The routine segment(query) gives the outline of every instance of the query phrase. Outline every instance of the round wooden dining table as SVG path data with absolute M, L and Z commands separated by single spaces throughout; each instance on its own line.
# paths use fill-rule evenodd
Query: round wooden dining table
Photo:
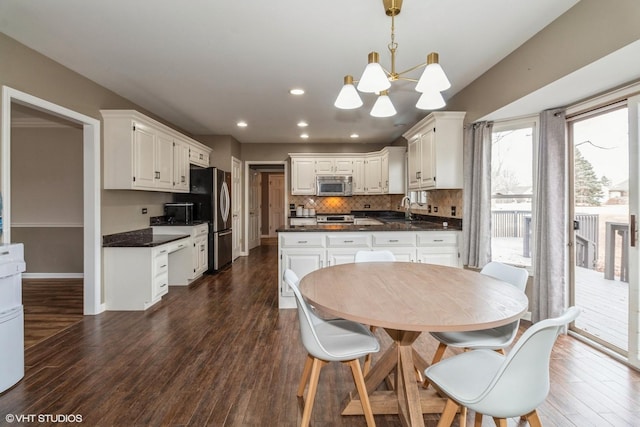
M 507 324 L 517 320 L 527 311 L 528 301 L 524 293 L 507 283 L 471 270 L 429 264 L 401 262 L 377 262 L 343 264 L 320 269 L 307 274 L 300 282 L 300 289 L 305 299 L 323 313 L 383 328 L 393 340 L 392 344 L 376 362 L 365 378 L 367 388 L 374 414 L 398 414 L 404 426 L 424 426 L 424 413 L 441 413 L 446 400 L 434 393 L 433 388 L 423 389 L 416 378 L 416 369 L 422 373 L 429 363 L 413 348 L 413 344 L 422 332 L 465 331 L 485 329 Z M 362 408 L 355 392 L 350 394 L 342 415 L 362 415 Z M 395 372 L 395 384 L 391 390 L 379 390 L 379 385 Z

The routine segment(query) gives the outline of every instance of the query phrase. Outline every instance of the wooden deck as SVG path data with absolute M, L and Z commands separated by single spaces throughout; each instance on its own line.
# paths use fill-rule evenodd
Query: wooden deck
M 604 273 L 576 266 L 576 284 L 575 304 L 584 310 L 575 323 L 575 327 L 584 331 L 619 348 L 624 351 L 628 351 L 628 318 L 629 284 L 618 280 L 608 280 L 604 278 Z

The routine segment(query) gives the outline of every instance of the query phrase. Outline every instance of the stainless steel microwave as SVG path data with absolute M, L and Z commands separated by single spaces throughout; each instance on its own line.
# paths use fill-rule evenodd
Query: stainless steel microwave
M 347 175 L 337 176 L 321 175 L 316 177 L 316 196 L 352 196 L 352 176 Z

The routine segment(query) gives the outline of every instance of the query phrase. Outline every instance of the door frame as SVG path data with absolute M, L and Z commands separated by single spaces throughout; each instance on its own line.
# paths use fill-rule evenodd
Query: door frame
M 82 114 L 45 100 L 3 85 L 2 92 L 0 133 L 1 139 L 0 144 L 2 175 L 1 189 L 4 200 L 3 225 L 2 243 L 11 243 L 11 213 L 9 209 L 11 202 L 11 103 L 15 103 L 56 116 L 60 117 L 82 126 L 83 130 L 83 228 L 84 262 L 83 281 L 84 285 L 83 294 L 84 315 L 95 315 L 105 310 L 105 306 L 101 302 L 101 205 L 100 197 L 101 173 L 101 153 L 100 140 L 101 126 L 99 120 Z
M 261 161 L 254 160 L 250 161 L 244 161 L 244 170 L 245 174 L 244 187 L 245 190 L 244 195 L 244 207 L 243 211 L 244 223 L 244 235 L 248 237 L 249 229 L 249 214 L 248 210 L 249 200 L 249 182 L 249 176 L 248 176 L 251 166 L 264 165 L 282 165 L 284 169 L 284 212 L 286 217 L 290 187 L 289 163 L 287 160 L 283 161 Z M 248 239 L 243 239 L 243 255 L 248 255 Z
M 629 209 L 629 215 L 636 215 L 636 218 L 640 218 L 640 173 L 637 169 L 640 165 L 640 105 L 640 83 L 635 83 L 610 92 L 567 108 L 567 116 L 573 115 L 597 109 L 626 99 L 627 103 L 629 122 Z M 626 358 L 617 352 L 602 344 L 598 344 L 598 347 L 611 356 L 623 362 L 636 368 L 640 368 L 640 314 L 640 283 L 640 252 L 637 229 L 636 232 L 636 247 L 629 246 L 629 304 L 628 327 L 628 350 Z M 569 269 L 570 303 L 573 303 L 575 280 L 575 232 L 571 226 L 573 222 L 571 219 L 568 223 L 568 234 L 571 245 L 571 252 Z M 570 335 L 589 343 L 594 342 L 573 331 L 569 330 Z M 569 202 L 569 219 L 575 218 L 574 204 Z M 571 153 L 572 148 L 568 145 L 571 141 L 567 137 L 567 146 Z M 573 181 L 569 190 L 573 192 Z M 573 153 L 569 159 L 573 162 Z

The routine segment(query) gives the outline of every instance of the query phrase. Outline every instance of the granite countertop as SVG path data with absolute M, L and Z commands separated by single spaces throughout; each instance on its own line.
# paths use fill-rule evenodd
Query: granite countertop
M 153 234 L 153 230 L 150 228 L 147 229 L 137 230 L 109 235 L 103 236 L 103 247 L 135 247 L 146 248 L 158 246 L 185 238 L 191 237 L 187 234 L 182 235 L 180 234 L 169 235 L 165 234 Z
M 376 211 L 364 215 L 361 211 L 351 212 L 358 217 L 368 217 L 383 222 L 379 225 L 330 224 L 304 225 L 289 225 L 279 228 L 276 232 L 338 232 L 369 231 L 373 232 L 382 231 L 458 231 L 462 230 L 462 223 L 461 219 L 418 216 L 415 220 L 407 221 L 404 218 L 404 214 L 394 215 Z M 443 226 L 443 222 L 447 222 L 447 227 Z

